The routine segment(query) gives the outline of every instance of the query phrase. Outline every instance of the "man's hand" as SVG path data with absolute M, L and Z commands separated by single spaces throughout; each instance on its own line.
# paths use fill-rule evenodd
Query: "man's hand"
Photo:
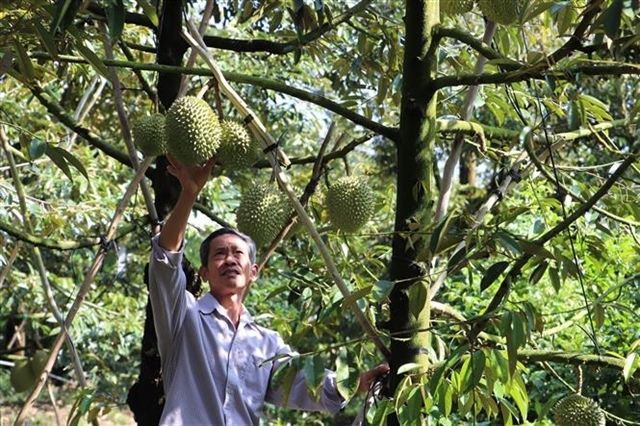
M 196 197 L 202 189 L 206 183 L 216 162 L 216 158 L 214 157 L 210 158 L 207 162 L 200 166 L 186 167 L 169 154 L 166 155 L 169 163 L 167 167 L 167 171 L 178 179 L 182 187 L 182 191 L 191 196 Z
M 358 392 L 368 392 L 373 383 L 381 376 L 388 373 L 390 369 L 388 364 L 384 363 L 377 366 L 376 367 L 361 374 L 358 387 Z
M 176 177 L 179 181 L 182 187 L 179 197 L 174 209 L 162 228 L 159 239 L 159 244 L 163 249 L 171 251 L 177 251 L 181 246 L 183 241 L 188 220 L 194 203 L 198 195 L 205 185 L 217 158 L 213 157 L 204 164 L 200 166 L 189 167 L 185 166 L 169 155 L 167 155 L 168 162 L 167 171 Z

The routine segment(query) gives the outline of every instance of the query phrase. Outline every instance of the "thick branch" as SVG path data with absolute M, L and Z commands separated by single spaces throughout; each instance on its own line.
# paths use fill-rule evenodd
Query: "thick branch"
M 312 42 L 317 40 L 325 34 L 341 24 L 348 21 L 358 14 L 365 10 L 372 2 L 372 0 L 362 0 L 339 16 L 319 27 L 305 34 L 294 40 L 286 42 L 276 42 L 264 39 L 257 39 L 247 40 L 204 35 L 203 39 L 206 45 L 212 48 L 237 52 L 254 53 L 261 52 L 280 55 L 288 54 Z M 124 22 L 154 29 L 156 28 L 144 14 L 130 13 L 126 13 Z M 106 17 L 105 9 L 97 3 L 93 2 L 89 5 L 88 10 L 98 16 Z
M 342 106 L 336 102 L 308 91 L 291 87 L 285 84 L 273 80 L 245 75 L 234 72 L 222 72 L 227 81 L 243 84 L 247 84 L 282 93 L 319 106 L 335 113 L 367 129 L 393 140 L 397 140 L 397 130 L 380 124 Z M 103 63 L 107 66 L 153 71 L 167 74 L 171 73 L 214 77 L 213 72 L 207 68 L 193 68 L 147 63 L 142 63 L 104 59 Z M 58 60 L 63 62 L 76 63 L 88 63 L 82 58 L 64 55 L 59 55 Z M 51 60 L 50 56 L 46 53 L 36 52 L 30 56 L 35 59 L 46 59 Z
M 91 145 L 97 148 L 109 156 L 117 160 L 123 164 L 132 167 L 131 161 L 125 153 L 117 149 L 111 145 L 105 142 L 88 129 L 78 124 L 57 102 L 48 99 L 44 95 L 44 90 L 36 85 L 30 85 L 29 88 L 34 95 L 48 111 L 67 127 L 75 132 L 84 139 Z
M 575 65 L 570 67 L 553 69 L 541 69 L 535 66 L 515 71 L 479 74 L 463 74 L 452 76 L 441 77 L 434 80 L 434 84 L 438 90 L 447 87 L 493 84 L 506 84 L 530 80 L 542 80 L 551 75 L 557 79 L 572 80 L 574 75 L 579 74 L 590 76 L 599 76 L 640 75 L 640 68 L 637 64 L 617 63 L 618 64 L 600 65 Z
M 536 350 L 530 350 L 522 349 L 518 351 L 517 357 L 519 361 L 526 363 L 549 362 L 576 365 L 590 365 L 604 367 L 608 367 L 623 370 L 625 363 L 625 359 L 609 356 L 594 355 L 575 352 Z M 636 371 L 636 376 L 640 375 L 640 369 Z
M 99 245 L 103 241 L 99 237 L 88 239 L 73 241 L 75 240 L 62 240 L 58 239 L 54 240 L 49 237 L 39 237 L 17 228 L 0 220 L 0 229 L 16 239 L 35 246 L 42 247 L 54 250 L 60 250 L 62 251 L 93 247 Z M 136 226 L 132 224 L 129 224 L 121 229 L 117 237 L 118 238 L 133 231 Z

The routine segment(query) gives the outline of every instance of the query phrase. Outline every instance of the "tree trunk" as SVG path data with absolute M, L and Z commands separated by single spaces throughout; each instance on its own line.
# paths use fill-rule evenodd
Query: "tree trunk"
M 138 379 L 129 391 L 127 402 L 138 425 L 153 426 L 158 425 L 164 406 L 164 392 L 161 374 L 161 362 L 157 347 L 157 338 L 154 327 L 152 307 L 147 300 L 145 321 L 140 353 L 141 361 Z M 181 65 L 188 44 L 181 38 L 183 0 L 165 0 L 162 4 L 162 9 L 159 14 L 160 26 L 157 30 L 158 43 L 157 52 L 157 63 L 169 65 Z M 176 178 L 168 173 L 166 157 L 162 156 L 157 159 L 155 169 L 152 175 L 152 185 L 155 197 L 154 203 L 160 221 L 163 221 L 175 205 L 180 191 L 180 185 Z M 181 79 L 181 74 L 160 73 L 158 81 L 158 96 L 164 109 L 168 109 L 178 95 Z M 183 267 L 187 273 L 187 289 L 196 294 L 200 292 L 200 281 L 186 259 Z M 148 273 L 145 273 L 144 280 L 148 287 Z
M 430 314 L 428 290 L 429 284 L 426 280 L 426 271 L 417 262 L 418 255 L 426 244 L 424 236 L 413 232 L 416 225 L 428 224 L 432 215 L 433 197 L 433 157 L 436 126 L 436 94 L 430 87 L 437 66 L 432 44 L 432 30 L 439 22 L 439 2 L 420 0 L 407 0 L 405 17 L 406 39 L 403 66 L 403 79 L 400 124 L 400 136 L 397 145 L 397 156 L 398 160 L 396 214 L 390 271 L 390 278 L 397 283 L 390 295 L 390 313 L 389 330 L 392 334 L 390 363 L 392 375 L 390 391 L 394 392 L 403 376 L 397 374 L 398 368 L 407 363 L 419 363 L 425 372 L 428 367 L 427 349 L 430 344 L 430 334 L 427 330 L 430 323 Z M 396 415 L 388 418 L 388 425 L 400 424 Z

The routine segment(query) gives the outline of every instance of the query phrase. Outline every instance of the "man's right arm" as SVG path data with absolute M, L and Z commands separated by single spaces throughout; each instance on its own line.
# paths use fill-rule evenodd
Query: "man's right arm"
M 153 239 L 149 276 L 150 295 L 154 316 L 154 320 L 161 356 L 165 357 L 172 342 L 181 326 L 185 311 L 186 303 L 186 278 L 182 268 L 182 248 L 189 217 L 196 199 L 209 177 L 215 162 L 213 157 L 202 166 L 190 167 L 184 166 L 168 156 L 169 164 L 167 170 L 179 180 L 181 187 L 180 195 L 174 208 L 161 230 L 160 234 Z

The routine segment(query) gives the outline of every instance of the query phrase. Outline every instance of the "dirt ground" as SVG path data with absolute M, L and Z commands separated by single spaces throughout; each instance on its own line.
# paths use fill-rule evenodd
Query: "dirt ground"
M 67 424 L 68 418 L 72 406 L 59 407 L 57 419 L 55 411 L 51 405 L 36 406 L 27 417 L 26 425 L 31 426 L 63 426 Z M 126 406 L 121 409 L 116 409 L 104 416 L 98 418 L 99 426 L 132 426 L 136 425 L 132 414 Z M 0 406 L 0 426 L 12 426 L 16 417 L 22 407 Z M 85 419 L 79 421 L 79 425 L 86 425 L 88 424 Z

